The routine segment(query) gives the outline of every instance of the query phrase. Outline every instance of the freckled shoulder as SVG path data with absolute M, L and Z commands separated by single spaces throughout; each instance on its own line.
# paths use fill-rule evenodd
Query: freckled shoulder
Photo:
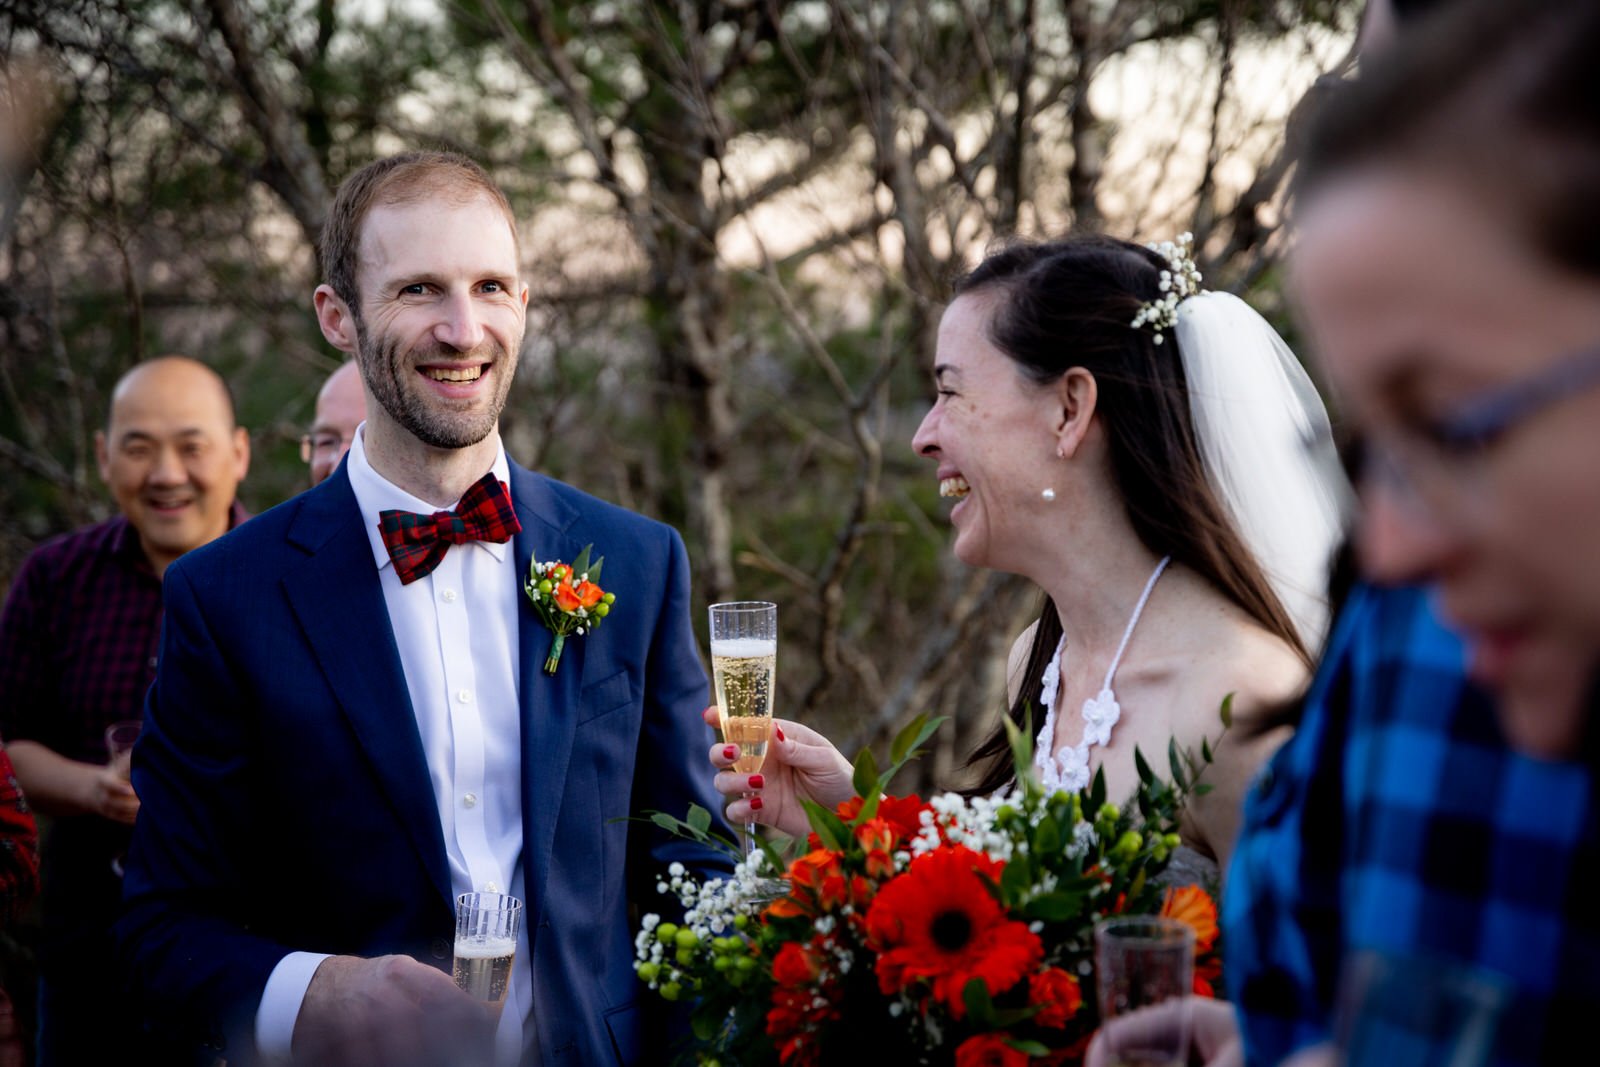
M 1303 693 L 1310 677 L 1307 667 L 1289 645 L 1250 620 L 1231 620 L 1214 641 L 1212 654 L 1204 658 L 1194 695 L 1210 700 L 1213 693 L 1218 705 L 1224 695 L 1232 693 L 1233 729 L 1229 732 L 1241 742 L 1269 730 L 1283 721 L 1283 710 Z M 1212 719 L 1206 718 L 1207 733 L 1214 733 Z
M 1197 658 L 1192 685 L 1184 685 L 1186 714 L 1174 725 L 1177 743 L 1197 753 L 1202 738 L 1211 738 L 1216 762 L 1204 773 L 1211 792 L 1191 799 L 1184 821 L 1185 835 L 1201 852 L 1216 857 L 1225 869 L 1237 831 L 1244 793 L 1259 766 L 1288 738 L 1292 730 L 1285 723 L 1285 711 L 1304 692 L 1310 673 L 1291 647 L 1242 615 L 1215 629 L 1205 656 Z M 1232 726 L 1217 744 L 1222 727 L 1218 714 L 1222 698 L 1232 692 Z

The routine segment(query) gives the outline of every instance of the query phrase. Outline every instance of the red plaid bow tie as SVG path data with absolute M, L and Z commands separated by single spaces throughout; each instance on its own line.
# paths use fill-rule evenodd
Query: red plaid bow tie
M 479 540 L 503 544 L 522 529 L 505 486 L 490 472 L 464 493 L 455 511 L 440 511 L 427 515 L 393 509 L 380 512 L 379 529 L 402 585 L 408 584 L 431 573 L 439 564 L 450 545 Z

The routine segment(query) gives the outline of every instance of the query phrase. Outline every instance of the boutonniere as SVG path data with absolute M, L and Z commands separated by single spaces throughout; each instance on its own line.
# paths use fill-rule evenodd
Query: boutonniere
M 539 562 L 535 556 L 531 561 L 529 575 L 523 588 L 540 618 L 555 636 L 544 666 L 545 672 L 553 675 L 557 669 L 566 637 L 570 634 L 582 635 L 597 626 L 608 615 L 615 600 L 614 594 L 604 591 L 597 583 L 603 565 L 603 557 L 590 562 L 592 545 L 588 545 L 570 565 L 561 561 Z

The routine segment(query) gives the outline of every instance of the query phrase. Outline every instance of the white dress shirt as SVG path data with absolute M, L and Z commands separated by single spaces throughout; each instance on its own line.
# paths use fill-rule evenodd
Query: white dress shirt
M 365 455 L 362 429 L 357 429 L 348 455 L 347 470 L 367 531 L 421 739 L 446 847 L 453 895 L 474 891 L 506 892 L 526 901 L 522 874 L 521 747 L 518 622 L 520 586 L 512 543 L 471 542 L 450 547 L 433 573 L 402 586 L 379 532 L 379 512 L 394 508 L 428 515 L 441 509 L 406 493 L 375 471 Z M 256 1040 L 263 1057 L 287 1062 L 296 1018 L 312 975 L 326 954 L 292 952 L 270 974 L 256 1018 Z M 497 1038 L 498 1061 L 515 1065 L 523 1047 L 523 1029 L 532 1005 L 526 908 L 508 995 Z M 490 470 L 509 488 L 509 465 L 501 446 Z

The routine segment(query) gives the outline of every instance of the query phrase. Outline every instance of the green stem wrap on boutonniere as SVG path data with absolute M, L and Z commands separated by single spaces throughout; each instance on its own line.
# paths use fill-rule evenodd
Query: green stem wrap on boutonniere
M 597 585 L 603 563 L 603 557 L 590 562 L 592 545 L 588 545 L 571 564 L 558 561 L 542 562 L 533 557 L 524 589 L 541 621 L 553 632 L 553 643 L 544 664 L 545 672 L 553 675 L 557 669 L 568 634 L 583 635 L 598 625 L 609 614 L 616 597 Z

